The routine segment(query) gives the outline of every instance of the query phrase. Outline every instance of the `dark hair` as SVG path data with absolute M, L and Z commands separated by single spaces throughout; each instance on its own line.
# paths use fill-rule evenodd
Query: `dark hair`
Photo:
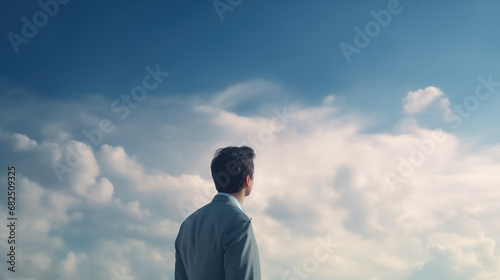
M 247 146 L 236 147 L 234 146 L 229 146 L 229 147 L 217 149 L 214 155 L 214 157 L 211 163 L 211 174 L 218 192 L 233 193 L 240 191 L 242 188 L 247 176 L 253 179 L 254 166 L 253 161 L 255 154 L 253 149 Z

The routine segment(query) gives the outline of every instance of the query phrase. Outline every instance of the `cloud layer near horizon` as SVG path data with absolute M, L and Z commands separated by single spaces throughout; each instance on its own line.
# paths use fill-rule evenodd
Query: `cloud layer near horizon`
M 333 95 L 327 96 L 322 104 L 310 107 L 284 101 L 285 92 L 280 86 L 268 81 L 257 80 L 232 86 L 214 95 L 194 95 L 187 97 L 149 97 L 132 110 L 127 118 L 121 120 L 108 109 L 112 101 L 96 96 L 89 96 L 77 101 L 52 101 L 24 93 L 26 98 L 22 105 L 16 105 L 9 93 L 1 107 L 0 140 L 3 166 L 14 165 L 18 168 L 19 214 L 18 277 L 25 279 L 110 279 L 121 273 L 133 275 L 137 279 L 173 279 L 174 256 L 173 243 L 181 222 L 191 212 L 210 201 L 215 192 L 209 171 L 209 163 L 216 148 L 230 145 L 250 144 L 256 151 L 255 189 L 244 203 L 245 210 L 252 218 L 261 256 L 264 279 L 390 279 L 495 279 L 500 273 L 500 250 L 498 245 L 500 200 L 500 145 L 479 149 L 453 134 L 421 128 L 412 116 L 445 94 L 432 87 L 411 92 L 404 100 L 404 109 L 410 116 L 401 116 L 405 131 L 396 129 L 390 133 L 365 133 L 364 128 L 374 121 L 340 110 Z M 113 133 L 103 133 L 96 146 L 82 131 L 93 132 L 103 118 L 109 119 L 114 127 Z M 65 166 L 61 182 L 54 171 L 54 163 Z M 15 279 L 5 269 L 0 274 L 2 279 Z M 3 241 L 0 245 L 2 253 L 8 249 Z M 3 199 L 0 208 L 7 209 Z

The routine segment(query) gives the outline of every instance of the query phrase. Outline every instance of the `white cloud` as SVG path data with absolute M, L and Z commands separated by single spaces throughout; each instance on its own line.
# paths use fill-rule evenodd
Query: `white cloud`
M 67 256 L 65 260 L 61 262 L 62 268 L 67 274 L 74 274 L 78 269 L 78 264 L 83 262 L 87 260 L 87 256 L 84 254 L 80 254 L 76 255 L 74 252 L 70 251 L 67 255 Z
M 409 114 L 413 114 L 421 112 L 423 110 L 440 97 L 444 96 L 444 93 L 438 88 L 430 86 L 424 89 L 420 89 L 416 91 L 409 91 L 407 95 L 403 100 L 404 109 L 405 113 Z M 447 98 L 440 98 L 440 106 L 449 106 L 449 102 Z
M 45 270 L 48 269 L 51 264 L 52 261 L 50 257 L 49 256 L 42 253 L 34 253 L 32 257 L 33 263 L 35 264 L 37 268 L 41 270 Z
M 323 104 L 326 105 L 332 105 L 335 100 L 335 96 L 333 95 L 329 95 L 325 97 L 323 101 Z
M 229 87 L 225 90 L 215 95 L 209 102 L 209 106 L 214 108 L 227 109 L 236 105 L 241 104 L 248 100 L 257 98 L 261 95 L 269 95 L 278 94 L 281 90 L 279 86 L 275 84 L 265 80 L 256 80 L 248 82 L 234 85 Z
M 28 150 L 35 147 L 37 144 L 37 142 L 31 139 L 25 135 L 17 133 L 15 133 L 11 136 L 14 138 L 15 142 L 15 148 L 21 150 Z
M 95 187 L 90 190 L 88 194 L 89 198 L 94 200 L 99 203 L 104 204 L 109 202 L 112 198 L 114 191 L 114 190 L 113 186 L 109 180 L 105 178 L 101 178 L 95 185 Z
M 334 95 L 329 95 L 316 107 L 305 107 L 298 104 L 271 103 L 275 107 L 292 115 L 284 127 L 273 132 L 273 138 L 256 150 L 254 191 L 244 202 L 245 211 L 251 216 L 259 247 L 264 278 L 276 280 L 295 266 L 312 279 L 403 279 L 414 280 L 434 277 L 483 280 L 494 279 L 499 274 L 500 260 L 497 243 L 500 230 L 498 219 L 500 146 L 474 149 L 456 135 L 446 133 L 446 142 L 436 143 L 432 151 L 404 182 L 391 187 L 384 183 L 388 171 L 395 172 L 402 159 L 406 160 L 433 132 L 410 121 L 411 128 L 390 133 L 362 133 L 365 122 L 362 116 L 346 117 L 337 111 Z M 53 184 L 55 175 L 35 169 L 19 179 L 24 189 L 19 201 L 24 205 L 23 243 L 36 253 L 26 258 L 34 267 L 20 277 L 39 279 L 113 279 L 113 273 L 124 271 L 145 279 L 173 279 L 173 241 L 184 216 L 211 200 L 215 192 L 209 171 L 209 163 L 216 148 L 226 145 L 234 145 L 258 136 L 275 115 L 272 110 L 255 115 L 242 115 L 231 109 L 238 104 L 238 96 L 266 98 L 261 92 L 275 92 L 279 86 L 264 82 L 251 82 L 234 86 L 214 97 L 159 98 L 147 100 L 123 123 L 116 121 L 116 133 L 103 136 L 103 146 L 80 150 L 81 162 L 65 174 L 62 185 Z M 13 133 L 2 132 L 3 148 L 9 151 L 19 143 L 31 148 L 13 151 L 9 158 L 18 156 L 20 166 L 35 166 L 66 161 L 67 147 L 78 149 L 84 141 L 68 130 L 61 114 L 58 125 L 47 121 L 46 127 L 61 127 L 61 133 L 72 137 L 50 137 L 32 132 L 40 138 L 25 134 L 12 143 Z M 409 94 L 405 100 L 405 111 L 409 114 L 420 112 L 438 99 L 442 107 L 450 104 L 438 88 L 429 87 Z M 315 248 L 328 237 L 339 245 L 316 268 L 307 267 L 307 261 L 314 257 Z M 102 116 L 89 113 L 103 111 L 109 104 L 102 100 L 90 108 L 81 107 L 88 125 Z M 11 279 L 4 271 L 0 271 L 1 279 Z M 25 256 L 29 249 L 20 249 Z

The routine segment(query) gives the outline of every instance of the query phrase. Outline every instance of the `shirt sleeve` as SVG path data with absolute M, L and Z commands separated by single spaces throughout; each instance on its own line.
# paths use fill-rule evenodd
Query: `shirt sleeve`
M 223 240 L 224 244 L 224 257 L 225 279 L 252 280 L 260 280 L 261 278 L 260 263 L 258 249 L 253 230 L 250 220 L 244 219 L 236 219 L 238 220 L 229 225 L 224 234 Z

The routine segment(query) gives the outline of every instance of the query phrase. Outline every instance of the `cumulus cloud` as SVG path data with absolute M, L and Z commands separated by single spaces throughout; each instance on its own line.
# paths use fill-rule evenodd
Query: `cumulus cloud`
M 113 186 L 109 180 L 105 178 L 101 178 L 98 182 L 95 183 L 95 187 L 90 190 L 88 194 L 89 197 L 93 199 L 97 202 L 103 204 L 108 203 L 112 198 L 114 190 Z
M 62 270 L 66 272 L 67 275 L 71 275 L 78 271 L 78 267 L 77 266 L 81 263 L 87 260 L 87 256 L 84 254 L 80 254 L 76 255 L 75 253 L 71 251 L 67 255 L 66 259 L 61 262 Z
M 307 276 L 311 279 L 457 279 L 494 279 L 499 274 L 500 260 L 497 243 L 500 230 L 497 220 L 500 178 L 496 176 L 500 163 L 500 144 L 480 149 L 472 147 L 457 135 L 442 132 L 444 141 L 428 144 L 435 132 L 413 122 L 410 130 L 396 130 L 392 133 L 362 132 L 366 122 L 362 116 L 344 116 L 337 110 L 334 95 L 327 96 L 319 106 L 306 106 L 273 101 L 272 106 L 263 106 L 253 115 L 238 113 L 238 96 L 267 103 L 265 96 L 256 92 L 277 92 L 281 88 L 270 82 L 254 81 L 237 85 L 212 96 L 201 95 L 171 98 L 152 97 L 144 102 L 124 121 L 113 119 L 116 131 L 104 136 L 101 145 L 85 146 L 81 133 L 82 128 L 93 129 L 110 101 L 96 98 L 73 110 L 86 113 L 85 122 L 75 121 L 74 117 L 64 118 L 66 111 L 45 121 L 41 130 L 17 132 L 15 126 L 1 125 L 0 140 L 8 161 L 0 159 L 5 166 L 17 160 L 19 168 L 20 202 L 25 206 L 20 214 L 25 222 L 18 230 L 24 234 L 19 250 L 31 267 L 18 275 L 27 279 L 113 279 L 119 273 L 146 279 L 173 279 L 174 259 L 173 242 L 183 218 L 210 201 L 216 192 L 208 169 L 215 148 L 242 143 L 251 144 L 256 150 L 254 191 L 244 202 L 245 211 L 251 216 L 260 251 L 264 279 L 300 279 Z M 420 112 L 437 100 L 446 106 L 443 93 L 437 88 L 429 87 L 407 94 L 403 108 L 409 115 Z M 70 170 L 64 173 L 60 182 L 51 166 L 54 163 L 66 164 Z M 42 131 L 55 126 L 64 136 L 50 137 Z M 413 170 L 404 177 L 397 170 L 406 161 Z M 387 185 L 389 173 L 402 177 Z M 0 114 L 9 114 L 9 105 L 1 105 Z M 13 279 L 11 275 L 0 270 L 1 279 Z M 78 129 L 70 129 L 66 122 L 77 123 Z M 67 155 L 73 155 L 73 165 L 68 165 Z M 417 164 L 412 164 L 420 153 L 424 156 Z M 5 201 L 0 201 L 0 207 L 6 208 Z M 48 107 L 54 104 L 39 102 Z
M 37 144 L 37 142 L 31 139 L 30 139 L 25 135 L 17 133 L 13 133 L 12 137 L 15 141 L 15 148 L 21 150 L 28 150 L 36 146 Z
M 450 104 L 449 100 L 445 97 L 443 92 L 438 88 L 431 86 L 424 89 L 420 89 L 416 91 L 409 91 L 407 95 L 403 100 L 403 108 L 406 114 L 413 114 L 421 112 L 435 101 L 439 99 L 439 106 L 444 109 L 448 108 Z

